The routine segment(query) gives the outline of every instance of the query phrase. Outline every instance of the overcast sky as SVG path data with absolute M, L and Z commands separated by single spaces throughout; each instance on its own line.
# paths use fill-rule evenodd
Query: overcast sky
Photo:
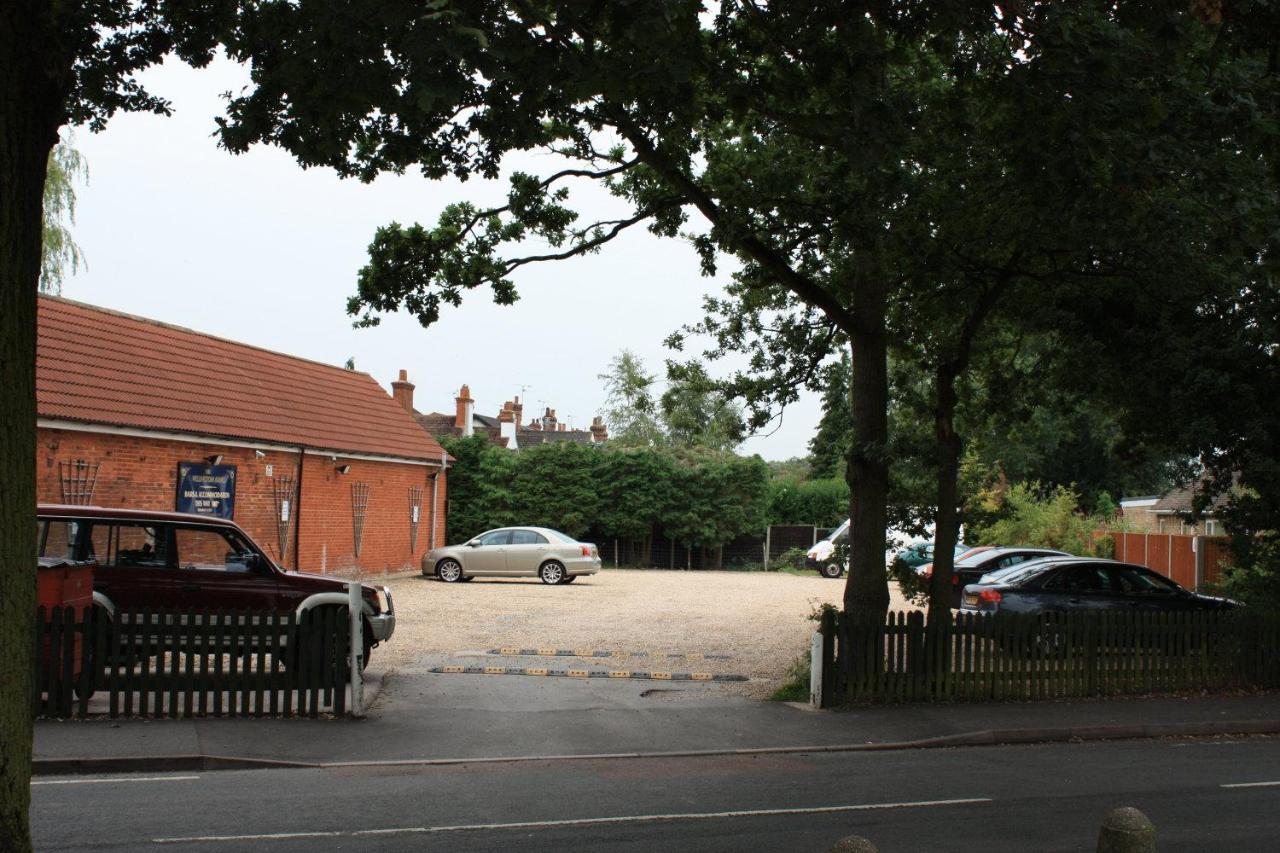
M 440 322 L 426 330 L 406 314 L 387 316 L 377 328 L 354 330 L 344 309 L 376 227 L 392 222 L 433 224 L 444 205 L 461 199 L 489 205 L 505 197 L 505 183 L 428 181 L 418 176 L 385 176 L 370 184 L 340 180 L 327 169 L 302 170 L 285 152 L 265 147 L 237 157 L 218 148 L 212 135 L 223 92 L 241 88 L 247 75 L 232 63 L 221 61 L 200 72 L 171 62 L 143 76 L 147 89 L 173 102 L 172 117 L 118 114 L 101 134 L 77 129 L 73 142 L 89 163 L 90 183 L 79 187 L 75 236 L 89 267 L 65 283 L 64 296 L 339 366 L 349 358 L 385 386 L 404 368 L 416 386 L 415 405 L 421 411 L 451 412 L 459 385 L 468 383 L 480 413 L 495 414 L 503 402 L 526 388 L 526 416 L 547 404 L 576 426 L 585 426 L 604 404 L 599 375 L 623 348 L 636 352 L 653 372 L 663 373 L 665 336 L 700 316 L 701 297 L 720 285 L 699 275 L 696 257 L 688 244 L 633 231 L 589 257 L 517 270 L 518 303 L 497 307 L 488 292 L 475 291 L 457 310 L 445 305 Z M 780 428 L 746 441 L 741 450 L 777 460 L 804 454 L 821 412 L 817 398 L 811 395 L 787 410 Z M 610 213 L 610 198 L 574 187 L 584 215 Z M 540 173 L 556 167 L 553 158 L 531 156 L 511 166 Z

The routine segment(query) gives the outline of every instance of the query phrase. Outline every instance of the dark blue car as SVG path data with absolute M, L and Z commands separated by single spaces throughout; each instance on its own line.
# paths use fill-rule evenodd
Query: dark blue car
M 1193 593 L 1148 568 L 1111 560 L 1070 557 L 1051 557 L 1037 560 L 983 577 L 987 581 L 964 586 L 961 609 L 966 611 L 1024 613 L 1073 610 L 1125 610 L 1170 611 L 1225 610 L 1240 606 L 1232 600 Z

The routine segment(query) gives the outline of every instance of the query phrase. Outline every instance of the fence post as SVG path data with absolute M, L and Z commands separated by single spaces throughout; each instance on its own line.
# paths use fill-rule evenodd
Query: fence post
M 764 571 L 769 571 L 771 548 L 771 535 L 772 525 L 767 525 L 764 546 L 763 563 Z
M 363 658 L 362 583 L 355 581 L 347 583 L 348 593 L 348 606 L 350 617 L 350 671 L 349 682 L 351 686 L 351 700 L 350 713 L 352 717 L 360 718 L 364 717 L 363 698 Z
M 824 645 L 822 632 L 814 632 L 811 639 L 810 656 L 810 680 L 809 701 L 815 707 L 822 707 L 822 700 L 824 676 Z
M 1098 836 L 1097 853 L 1156 853 L 1156 835 L 1153 823 L 1139 810 L 1132 807 L 1121 807 L 1109 812 L 1104 819 Z
M 833 608 L 828 607 L 823 610 L 820 631 L 822 638 L 822 662 L 821 667 L 823 675 L 821 682 L 821 690 L 819 707 L 825 708 L 833 706 L 836 681 L 836 632 L 837 626 L 836 613 Z M 849 653 L 847 647 L 844 652 Z
M 1205 560 L 1203 542 L 1203 537 L 1195 536 L 1192 540 L 1192 546 L 1195 557 L 1194 586 L 1194 591 L 1199 592 L 1204 581 L 1204 574 Z

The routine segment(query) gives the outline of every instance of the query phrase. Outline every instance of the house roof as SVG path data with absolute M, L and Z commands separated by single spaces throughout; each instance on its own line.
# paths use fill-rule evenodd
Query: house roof
M 522 428 L 517 435 L 517 444 L 522 447 L 530 445 L 560 442 L 572 442 L 586 444 L 593 443 L 593 438 L 590 432 L 582 430 L 570 430 L 558 431 L 526 429 Z
M 1197 492 L 1204 484 L 1202 480 L 1187 486 L 1174 489 L 1162 496 L 1147 509 L 1151 512 L 1158 514 L 1171 514 L 1188 515 L 1192 513 L 1193 501 Z M 1210 517 L 1218 510 L 1225 506 L 1230 497 L 1230 490 L 1217 494 L 1201 514 Z
M 318 449 L 437 461 L 444 450 L 371 376 L 150 320 L 56 297 L 43 296 L 38 300 L 37 403 L 39 416 L 90 423 L 302 446 Z
M 420 427 L 433 436 L 438 437 L 447 435 L 454 436 L 462 436 L 463 432 L 462 428 L 456 426 L 456 415 L 434 413 L 415 413 L 415 418 Z M 500 430 L 495 421 L 495 425 L 491 427 L 482 424 L 473 428 L 476 433 L 487 435 L 491 444 L 502 447 L 507 447 L 508 438 L 500 436 Z

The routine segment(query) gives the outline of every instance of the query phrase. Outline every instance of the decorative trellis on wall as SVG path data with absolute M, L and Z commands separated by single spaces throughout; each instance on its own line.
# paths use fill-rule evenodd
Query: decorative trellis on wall
M 278 537 L 278 552 L 282 565 L 287 558 L 288 547 L 291 529 L 296 508 L 295 503 L 295 480 L 291 477 L 278 477 L 273 479 L 273 491 Z
M 63 504 L 87 505 L 92 503 L 100 463 L 91 463 L 81 458 L 71 462 L 59 461 L 62 496 Z
M 369 485 L 365 483 L 352 483 L 352 492 L 353 529 L 354 539 L 354 553 L 356 557 L 360 557 L 363 528 L 368 504 L 369 490 Z
M 410 552 L 415 553 L 417 549 L 418 533 L 421 516 L 423 493 L 423 486 L 409 486 L 410 526 Z

